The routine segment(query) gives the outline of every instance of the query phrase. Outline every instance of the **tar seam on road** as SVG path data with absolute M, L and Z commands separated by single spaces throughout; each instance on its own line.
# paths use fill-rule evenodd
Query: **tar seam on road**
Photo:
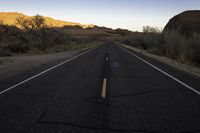
M 41 72 L 27 79 L 12 86 L 0 92 L 0 95 L 3 94 L 8 91 L 12 90 L 12 89 L 17 87 L 27 82 L 40 76 L 43 75 L 43 74 L 48 72 L 58 67 L 63 65 L 68 62 L 81 56 L 82 55 L 83 55 L 93 50 L 94 49 L 96 48 L 91 48 L 93 49 L 90 49 L 80 54 L 69 59 L 54 66 L 49 68 L 48 69 Z
M 130 54 L 134 56 L 145 63 L 157 70 L 167 76 L 174 80 L 185 87 L 191 90 L 199 95 L 200 95 L 200 92 L 195 89 L 192 87 L 183 82 L 176 78 L 164 71 L 150 63 L 140 57 L 129 51 L 124 48 L 120 47 L 122 49 Z

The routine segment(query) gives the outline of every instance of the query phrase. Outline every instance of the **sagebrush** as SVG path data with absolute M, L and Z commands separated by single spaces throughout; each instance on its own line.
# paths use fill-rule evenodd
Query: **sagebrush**
M 151 53 L 163 56 L 165 56 L 183 63 L 186 63 L 191 65 L 200 66 L 200 36 L 199 34 L 195 34 L 188 36 L 183 35 L 177 31 L 159 32 L 158 33 L 156 29 L 156 32 L 148 32 L 138 33 L 134 33 L 126 37 L 122 42 L 128 45 L 129 45 L 146 50 Z

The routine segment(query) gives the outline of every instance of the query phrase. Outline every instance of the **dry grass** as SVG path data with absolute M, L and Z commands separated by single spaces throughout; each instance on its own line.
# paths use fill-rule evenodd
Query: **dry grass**
M 200 35 L 196 34 L 192 35 L 189 37 L 182 35 L 179 33 L 175 31 L 169 31 L 171 32 L 157 33 L 135 33 L 129 36 L 122 41 L 124 43 L 131 46 L 142 49 L 154 54 L 168 57 L 179 62 L 187 64 L 194 66 L 200 66 Z
M 10 63 L 13 63 L 14 61 L 15 60 L 4 58 L 0 58 L 0 65 L 8 63 L 6 64 Z

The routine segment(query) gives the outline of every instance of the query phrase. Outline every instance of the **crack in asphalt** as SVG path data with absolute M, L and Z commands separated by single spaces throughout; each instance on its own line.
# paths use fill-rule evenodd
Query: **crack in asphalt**
M 186 90 L 176 89 L 167 89 L 163 90 L 159 89 L 160 90 L 152 90 L 146 91 L 135 93 L 124 94 L 118 95 L 111 95 L 110 98 L 118 98 L 123 97 L 136 96 L 145 95 L 146 94 L 159 92 L 170 91 L 190 91 L 188 90 L 184 89 Z
M 196 129 L 198 130 L 193 130 L 181 132 L 179 133 L 199 133 L 200 131 L 200 129 Z
M 2 95 L 9 96 L 24 96 L 37 97 L 54 97 L 54 95 L 47 95 L 43 94 L 45 95 L 37 94 L 29 94 L 15 93 L 11 94 L 7 93 L 8 94 L 4 94 Z
M 42 118 L 46 115 L 48 106 L 48 103 L 52 98 L 50 95 L 49 97 L 46 101 L 45 103 L 47 103 L 47 104 L 43 104 L 44 106 L 44 110 L 43 111 L 33 123 L 27 130 L 26 133 L 30 132 L 33 127 L 42 120 Z
M 89 129 L 101 131 L 106 131 L 121 132 L 136 132 L 140 133 L 138 132 L 147 133 L 159 133 L 156 131 L 144 130 L 140 129 L 142 130 L 136 129 L 116 129 L 112 128 L 100 127 L 86 126 L 81 124 L 77 124 L 69 122 L 57 122 L 53 121 L 55 122 L 47 121 L 41 121 L 38 123 L 45 124 L 56 125 L 60 125 L 69 126 L 82 128 L 87 129 Z

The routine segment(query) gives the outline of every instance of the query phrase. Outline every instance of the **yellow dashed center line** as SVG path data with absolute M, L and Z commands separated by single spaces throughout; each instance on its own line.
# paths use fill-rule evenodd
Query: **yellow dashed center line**
M 106 94 L 107 84 L 107 80 L 108 79 L 104 78 L 102 88 L 102 98 L 106 98 Z

